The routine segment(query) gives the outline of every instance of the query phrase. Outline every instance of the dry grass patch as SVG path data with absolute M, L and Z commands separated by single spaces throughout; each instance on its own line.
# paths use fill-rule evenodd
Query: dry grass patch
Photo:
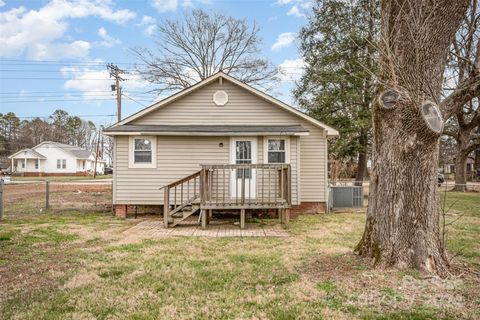
M 87 212 L 42 213 L 23 211 L 16 216 L 11 215 L 1 224 L 0 239 L 0 276 L 7 276 L 8 286 L 0 306 L 0 319 L 292 319 L 480 319 L 480 285 L 474 273 L 455 278 L 443 279 L 426 277 L 416 272 L 372 269 L 368 260 L 361 259 L 351 253 L 361 235 L 365 216 L 361 213 L 342 213 L 302 216 L 292 222 L 289 238 L 205 238 L 183 237 L 149 239 L 145 237 L 129 237 L 123 232 L 137 221 L 131 220 L 119 220 L 107 214 L 94 214 Z M 480 214 L 476 214 L 475 206 L 480 205 L 480 198 L 467 198 L 470 202 L 451 214 L 450 220 L 463 211 L 467 220 L 451 225 L 450 246 L 459 255 L 454 261 L 475 268 L 478 257 L 475 253 L 479 239 Z

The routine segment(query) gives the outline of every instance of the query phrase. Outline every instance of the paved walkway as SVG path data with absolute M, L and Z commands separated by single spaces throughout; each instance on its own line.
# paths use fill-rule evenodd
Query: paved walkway
M 201 229 L 201 227 L 191 222 L 178 225 L 172 228 L 164 229 L 162 220 L 143 220 L 133 227 L 125 231 L 124 233 L 130 235 L 135 235 L 157 237 L 189 236 L 206 237 L 288 237 L 288 233 L 281 225 L 263 226 L 256 224 L 246 224 L 246 228 L 242 230 L 238 225 L 234 225 L 230 220 L 228 223 L 211 221 L 213 222 L 207 226 L 207 229 Z

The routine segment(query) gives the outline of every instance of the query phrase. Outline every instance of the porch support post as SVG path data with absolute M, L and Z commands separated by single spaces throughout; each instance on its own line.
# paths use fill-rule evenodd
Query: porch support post
M 241 209 L 240 212 L 240 229 L 245 229 L 245 209 Z
M 202 229 L 206 229 L 207 225 L 207 213 L 205 209 L 201 209 L 200 213 L 201 215 L 201 225 Z
M 213 209 L 209 209 L 208 211 L 207 224 L 210 224 L 210 222 L 212 218 L 213 214 Z
M 169 190 L 168 186 L 164 188 L 164 199 L 163 210 L 164 228 L 168 228 L 168 222 L 169 204 Z
M 284 209 L 285 215 L 285 227 L 287 228 L 289 227 L 290 217 L 290 210 L 288 209 Z

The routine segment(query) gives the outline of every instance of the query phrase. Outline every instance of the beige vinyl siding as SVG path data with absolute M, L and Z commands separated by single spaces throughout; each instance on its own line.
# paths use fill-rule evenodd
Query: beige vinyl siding
M 173 182 L 188 175 L 200 170 L 200 163 L 219 164 L 228 163 L 229 151 L 228 147 L 229 137 L 183 137 L 161 136 L 157 136 L 157 168 L 128 168 L 128 158 L 129 138 L 126 136 L 118 136 L 116 139 L 117 158 L 116 156 L 116 182 L 115 189 L 116 193 L 115 200 L 117 204 L 163 204 L 163 193 L 158 189 L 163 186 Z M 219 147 L 219 142 L 223 142 L 224 147 Z
M 288 125 L 299 124 L 310 131 L 308 136 L 290 137 L 290 161 L 292 165 L 292 182 L 295 186 L 292 191 L 292 199 L 294 204 L 298 202 L 297 195 L 300 195 L 300 202 L 325 202 L 326 178 L 326 139 L 324 130 L 263 99 L 224 79 L 222 86 L 218 82 L 212 83 L 142 117 L 134 120 L 129 124 L 185 125 L 189 124 L 202 125 Z M 157 169 L 128 169 L 128 137 L 117 137 L 117 145 L 118 170 L 115 203 L 122 204 L 134 203 L 157 204 L 162 203 L 158 187 L 174 181 L 198 170 L 200 163 L 229 163 L 229 137 L 173 137 L 159 136 L 157 140 Z M 229 102 L 224 106 L 216 106 L 211 99 L 217 90 L 225 90 L 229 96 Z M 263 164 L 263 144 L 262 137 L 258 137 L 258 162 Z M 219 142 L 225 143 L 223 148 L 218 147 Z
M 177 137 L 167 136 L 157 136 L 157 168 L 128 168 L 129 137 L 125 136 L 117 136 L 115 145 L 116 153 L 115 161 L 114 204 L 163 204 L 163 195 L 159 188 L 195 172 L 200 169 L 200 164 L 224 164 L 229 163 L 229 137 L 198 137 L 194 138 L 182 136 Z M 297 194 L 296 163 L 296 138 L 292 138 L 291 146 L 292 166 L 292 204 L 298 204 Z M 263 163 L 263 137 L 258 137 L 257 147 L 258 163 Z M 227 169 L 226 174 L 225 193 L 229 198 L 230 192 L 230 173 Z M 261 173 L 257 170 L 257 191 L 261 191 Z M 223 196 L 223 184 L 219 184 L 219 189 L 212 190 L 220 196 Z M 213 177 L 214 181 L 223 178 L 223 172 L 218 170 L 218 176 Z M 272 174 L 272 187 L 276 181 L 276 176 Z M 218 146 L 223 142 L 223 147 Z M 256 197 L 261 197 L 260 192 Z

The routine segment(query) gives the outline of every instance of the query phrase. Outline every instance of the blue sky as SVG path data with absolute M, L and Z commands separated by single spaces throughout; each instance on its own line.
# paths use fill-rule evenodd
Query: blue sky
M 175 20 L 184 12 L 196 8 L 222 12 L 235 17 L 254 21 L 260 26 L 263 40 L 263 54 L 287 73 L 282 82 L 271 94 L 288 103 L 293 103 L 291 92 L 295 79 L 301 71 L 302 62 L 298 54 L 296 36 L 299 30 L 306 22 L 306 17 L 311 9 L 311 2 L 307 0 L 154 0 L 138 1 L 80 0 L 24 1 L 0 0 L 0 113 L 11 111 L 24 118 L 49 115 L 56 109 L 61 108 L 73 115 L 79 115 L 98 124 L 110 125 L 115 119 L 116 103 L 110 91 L 110 83 L 105 66 L 110 61 L 128 70 L 136 60 L 129 52 L 129 48 L 138 46 L 154 48 L 152 36 L 156 23 L 166 18 Z M 159 98 L 145 93 L 149 87 L 135 75 L 128 75 L 123 85 L 125 93 L 137 102 L 122 98 L 122 113 L 124 117 L 135 112 Z

